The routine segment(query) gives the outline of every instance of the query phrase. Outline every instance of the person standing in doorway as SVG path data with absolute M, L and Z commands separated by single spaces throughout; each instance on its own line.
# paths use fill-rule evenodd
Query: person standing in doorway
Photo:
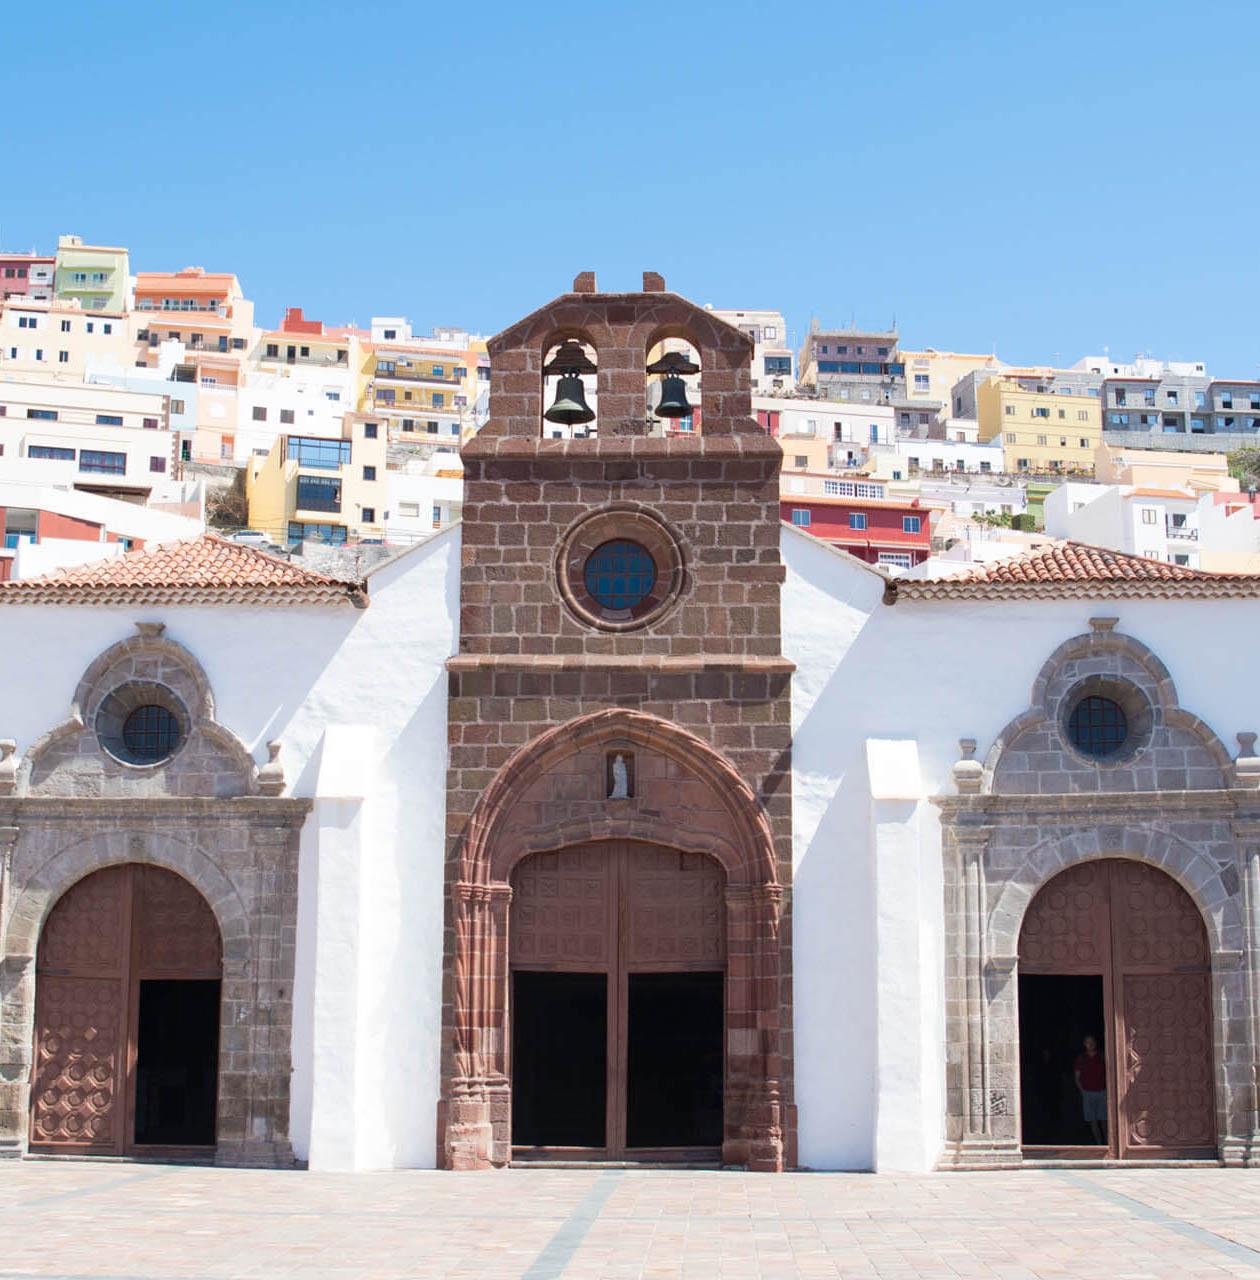
M 1106 1145 L 1107 1103 L 1105 1063 L 1096 1038 L 1092 1035 L 1085 1035 L 1082 1044 L 1083 1051 L 1075 1058 L 1074 1071 L 1075 1081 L 1081 1096 L 1084 1121 L 1089 1127 L 1095 1142 L 1099 1145 Z

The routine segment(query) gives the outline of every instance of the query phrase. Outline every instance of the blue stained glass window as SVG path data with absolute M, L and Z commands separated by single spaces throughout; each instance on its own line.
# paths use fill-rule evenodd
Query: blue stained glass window
M 587 560 L 584 573 L 586 588 L 592 598 L 607 610 L 620 611 L 633 609 L 647 598 L 655 584 L 656 566 L 650 554 L 641 546 L 633 542 L 619 540 L 605 543 L 592 552 Z

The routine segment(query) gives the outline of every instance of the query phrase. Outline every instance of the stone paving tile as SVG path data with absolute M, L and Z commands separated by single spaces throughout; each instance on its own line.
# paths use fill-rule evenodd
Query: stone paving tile
M 70 1280 L 351 1280 L 479 1280 L 485 1276 L 532 1280 L 921 1280 L 1160 1280 L 1164 1277 L 1260 1279 L 1260 1171 L 1083 1170 L 905 1177 L 840 1174 L 756 1175 L 709 1172 L 538 1170 L 462 1175 L 409 1172 L 336 1175 L 82 1162 L 0 1163 L 0 1279 Z

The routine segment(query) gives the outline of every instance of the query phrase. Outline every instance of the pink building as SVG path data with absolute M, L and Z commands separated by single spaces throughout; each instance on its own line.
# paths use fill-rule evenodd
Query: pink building
M 41 300 L 48 300 L 52 298 L 55 260 L 53 256 L 43 256 L 32 253 L 10 253 L 0 252 L 0 300 L 18 296 L 26 296 Z

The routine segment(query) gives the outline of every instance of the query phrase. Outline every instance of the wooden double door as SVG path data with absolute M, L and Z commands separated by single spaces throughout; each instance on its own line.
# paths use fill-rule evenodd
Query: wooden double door
M 1210 950 L 1203 919 L 1189 895 L 1167 874 L 1146 864 L 1120 858 L 1081 863 L 1047 882 L 1031 903 L 1021 932 L 1019 954 L 1021 1109 L 1024 1149 L 1031 1154 L 1105 1155 L 1123 1159 L 1216 1155 Z M 1092 1036 L 1102 1057 L 1105 1099 L 1085 1100 L 1077 1084 L 1078 1068 L 1088 1083 L 1098 1067 L 1084 1065 L 1085 1037 Z
M 516 1157 L 580 1156 L 586 1158 L 706 1159 L 716 1157 L 722 1145 L 725 1026 L 725 879 L 720 865 L 705 856 L 637 842 L 601 842 L 528 857 L 515 869 L 510 923 L 512 1140 Z
M 193 1152 L 214 1147 L 222 959 L 221 938 L 213 913 L 195 887 L 173 872 L 149 865 L 127 864 L 97 871 L 77 883 L 56 903 L 43 928 L 37 953 L 35 1035 L 32 1075 L 31 1147 L 39 1151 L 106 1155 Z

